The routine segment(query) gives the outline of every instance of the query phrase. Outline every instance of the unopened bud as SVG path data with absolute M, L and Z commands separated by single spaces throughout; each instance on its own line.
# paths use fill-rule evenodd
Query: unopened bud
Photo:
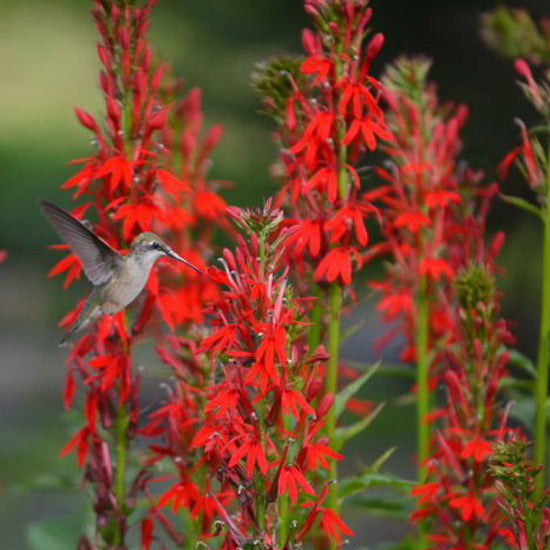
M 204 150 L 205 154 L 214 148 L 220 137 L 222 133 L 223 129 L 221 124 L 214 124 L 208 131 L 204 141 Z
M 162 109 L 156 112 L 155 112 L 149 117 L 148 124 L 149 130 L 152 131 L 161 129 L 166 124 L 167 120 L 167 116 L 165 111 L 166 110 Z
M 304 50 L 310 55 L 314 55 L 317 51 L 315 34 L 309 29 L 305 29 L 302 33 L 302 42 Z
M 323 381 L 322 377 L 319 376 L 310 383 L 307 388 L 306 391 L 307 400 L 309 401 L 313 399 L 321 390 L 323 387 Z
M 366 51 L 366 58 L 369 62 L 376 57 L 381 49 L 383 45 L 384 41 L 384 35 L 381 33 L 377 33 L 371 40 L 368 45 Z
M 331 392 L 327 394 L 325 394 L 317 406 L 316 413 L 319 418 L 323 417 L 326 414 L 333 404 L 334 400 L 334 396 Z
M 75 109 L 75 113 L 80 123 L 85 127 L 90 130 L 94 132 L 98 132 L 98 127 L 93 117 L 86 112 L 77 107 Z

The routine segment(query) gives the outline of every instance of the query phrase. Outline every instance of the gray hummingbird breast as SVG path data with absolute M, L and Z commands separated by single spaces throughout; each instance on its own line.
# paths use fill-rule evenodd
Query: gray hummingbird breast
M 150 269 L 145 266 L 139 264 L 131 258 L 128 258 L 117 272 L 114 273 L 112 278 L 109 282 L 105 284 L 104 293 L 105 307 L 104 305 L 103 310 L 108 313 L 107 309 L 114 310 L 113 313 L 124 308 L 132 302 L 140 293 L 143 289 L 148 279 Z

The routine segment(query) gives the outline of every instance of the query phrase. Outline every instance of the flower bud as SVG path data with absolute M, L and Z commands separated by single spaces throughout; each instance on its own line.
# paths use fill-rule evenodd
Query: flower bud
M 165 109 L 160 109 L 152 113 L 147 122 L 148 126 L 148 130 L 152 132 L 153 131 L 161 129 L 165 125 L 167 121 L 167 117 Z
M 314 33 L 309 29 L 305 29 L 302 33 L 302 42 L 304 50 L 310 55 L 315 55 L 317 51 L 316 37 Z
M 180 152 L 184 161 L 190 159 L 194 150 L 196 146 L 196 139 L 193 133 L 186 129 L 183 129 L 180 136 Z
M 309 401 L 316 397 L 323 387 L 323 379 L 320 375 L 309 383 L 306 389 L 306 399 Z
M 371 40 L 368 45 L 366 51 L 366 59 L 370 62 L 377 56 L 383 45 L 384 41 L 384 35 L 381 33 L 377 33 Z
M 93 117 L 86 112 L 77 107 L 75 111 L 77 118 L 82 125 L 88 129 L 96 133 L 98 131 L 98 127 Z
M 203 154 L 205 155 L 213 149 L 217 143 L 222 133 L 223 129 L 221 124 L 215 124 L 210 127 L 204 140 L 203 147 Z
M 331 392 L 327 394 L 325 394 L 317 406 L 316 413 L 319 418 L 322 418 L 328 411 L 332 407 L 334 400 L 334 396 Z

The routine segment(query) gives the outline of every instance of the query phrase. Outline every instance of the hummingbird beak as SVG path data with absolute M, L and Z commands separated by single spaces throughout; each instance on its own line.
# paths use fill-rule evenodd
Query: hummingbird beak
M 167 255 L 176 260 L 183 263 L 201 275 L 203 272 L 195 266 L 180 256 L 170 248 L 167 247 L 166 252 Z

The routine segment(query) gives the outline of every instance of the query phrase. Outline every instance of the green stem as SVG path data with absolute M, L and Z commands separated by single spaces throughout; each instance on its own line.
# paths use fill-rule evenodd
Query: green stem
M 288 536 L 289 519 L 288 516 L 288 498 L 285 493 L 279 496 L 279 544 L 281 549 L 285 543 Z
M 309 330 L 308 338 L 309 350 L 310 354 L 314 352 L 321 342 L 322 323 L 323 311 L 323 294 L 316 283 L 312 282 L 314 289 L 316 300 L 312 308 L 310 319 L 311 324 Z
M 118 526 L 118 520 L 121 515 L 126 515 L 126 505 L 125 501 L 126 493 L 126 487 L 125 483 L 126 473 L 127 451 L 128 443 L 126 432 L 128 424 L 128 415 L 124 405 L 120 405 L 117 410 L 115 425 L 116 449 L 115 488 L 115 494 L 118 514 L 115 518 L 116 523 L 115 530 L 115 546 L 122 546 L 124 542 L 124 535 L 123 528 Z
M 337 390 L 338 374 L 339 339 L 341 304 L 341 290 L 337 282 L 333 282 L 330 287 L 329 292 L 328 351 L 329 357 L 327 366 L 326 389 L 327 394 L 336 395 Z M 338 488 L 337 481 L 338 475 L 337 470 L 336 461 L 330 461 L 329 475 L 332 481 L 328 494 L 328 505 L 331 510 L 338 514 Z M 325 418 L 325 427 L 330 447 L 334 447 L 334 438 L 336 427 L 336 419 L 334 407 L 331 407 L 328 411 Z
M 422 276 L 419 281 L 416 300 L 417 312 L 416 343 L 416 357 L 417 367 L 416 371 L 417 391 L 417 451 L 418 473 L 418 483 L 423 484 L 426 479 L 426 468 L 425 463 L 429 455 L 429 429 L 426 419 L 429 409 L 428 372 L 428 302 L 426 277 Z M 425 533 L 421 526 L 419 537 L 419 548 L 424 548 L 426 544 Z
M 339 338 L 341 309 L 342 305 L 342 291 L 336 279 L 331 284 L 329 289 L 328 320 L 328 340 L 327 344 L 329 357 L 327 365 L 327 371 L 325 387 L 326 393 L 336 396 L 338 384 Z M 342 143 L 346 130 L 345 120 L 341 120 L 337 128 L 338 187 L 340 201 L 345 201 L 348 196 L 348 182 L 346 169 L 347 157 L 347 148 Z M 338 474 L 336 461 L 332 460 L 329 467 L 329 476 L 331 483 L 328 490 L 327 503 L 330 510 L 337 514 L 339 513 L 338 489 Z M 328 411 L 325 418 L 325 428 L 329 443 L 329 447 L 334 448 L 335 444 L 334 438 L 336 430 L 337 420 L 333 406 Z M 338 54 L 335 63 L 335 75 L 337 80 L 341 77 L 342 68 Z M 337 545 L 331 541 L 329 548 L 334 549 Z
M 547 443 L 546 430 L 546 408 L 548 377 L 548 346 L 550 334 L 550 144 L 548 150 L 546 181 L 546 202 L 544 214 L 544 233 L 543 240 L 541 284 L 541 307 L 539 341 L 537 361 L 537 378 L 535 388 L 535 400 L 536 406 L 534 444 L 534 462 L 544 466 L 542 474 L 535 479 L 535 497 L 541 497 L 545 486 L 546 472 L 546 447 Z

